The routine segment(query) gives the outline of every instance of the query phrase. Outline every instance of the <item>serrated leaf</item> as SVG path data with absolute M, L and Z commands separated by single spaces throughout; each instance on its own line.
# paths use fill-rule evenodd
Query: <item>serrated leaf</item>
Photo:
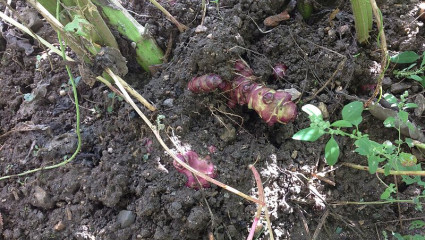
M 352 127 L 353 125 L 349 122 L 345 120 L 338 120 L 331 124 L 332 127 Z
M 313 142 L 315 141 L 322 136 L 325 132 L 322 130 L 318 128 L 314 127 L 308 127 L 310 128 L 303 129 L 294 134 L 292 137 L 295 140 L 308 141 Z
M 399 158 L 401 165 L 405 167 L 408 167 L 416 165 L 417 161 L 417 157 L 409 153 L 402 152 L 401 154 L 400 152 Z
M 396 193 L 396 191 L 395 184 L 391 183 L 385 190 L 382 194 L 381 193 L 380 199 L 384 200 L 388 200 L 391 196 L 392 193 Z
M 332 135 L 325 147 L 325 159 L 328 165 L 333 166 L 337 162 L 340 152 L 339 146 L 333 137 Z
M 307 104 L 302 107 L 302 111 L 306 112 L 309 116 L 313 116 L 317 117 L 322 118 L 322 114 L 321 110 L 317 107 L 311 104 Z
M 392 104 L 396 104 L 398 101 L 397 99 L 394 95 L 387 93 L 385 94 L 384 95 L 384 99 L 388 102 Z
M 420 56 L 414 52 L 412 51 L 406 51 L 395 55 L 390 58 L 390 61 L 396 63 L 412 63 L 418 60 Z
M 368 163 L 369 169 L 369 173 L 373 174 L 376 173 L 379 163 L 386 160 L 376 155 L 370 155 L 372 156 L 368 156 Z
M 363 107 L 363 103 L 359 101 L 355 101 L 355 102 L 350 103 L 343 107 L 342 114 L 343 120 L 345 120 L 357 126 L 361 123 L 362 119 L 362 117 L 361 115 L 364 109 Z
M 383 123 L 385 127 L 393 127 L 395 126 L 394 121 L 395 123 L 395 118 L 393 117 L 388 117 Z
M 425 222 L 421 220 L 416 220 L 414 221 L 413 221 L 410 223 L 409 230 L 419 229 L 424 227 L 425 226 Z
M 408 120 L 408 113 L 405 111 L 399 111 L 398 114 L 399 119 L 404 123 L 406 123 Z
M 419 76 L 414 74 L 407 77 L 409 78 L 420 82 L 421 80 L 422 82 L 422 78 Z

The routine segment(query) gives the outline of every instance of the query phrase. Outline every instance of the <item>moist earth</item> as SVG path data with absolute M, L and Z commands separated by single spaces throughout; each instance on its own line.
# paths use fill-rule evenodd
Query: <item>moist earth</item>
M 272 0 L 258 1 L 253 0 L 208 2 L 204 20 L 200 1 L 176 0 L 159 2 L 190 29 L 181 34 L 149 1 L 133 0 L 124 4 L 141 24 L 146 25 L 162 49 L 171 48 L 170 55 L 156 73 L 150 76 L 134 63 L 135 56 L 130 43 L 117 34 L 122 52 L 127 59 L 129 72 L 124 79 L 158 108 L 157 113 L 142 109 L 151 120 L 164 128 L 160 133 L 169 147 L 193 150 L 215 165 L 218 180 L 252 196 L 257 196 L 257 188 L 249 165 L 254 163 L 262 178 L 273 231 L 276 239 L 384 239 L 383 231 L 405 234 L 422 233 L 409 230 L 409 220 L 425 218 L 425 213 L 416 210 L 413 204 L 356 205 L 333 205 L 337 201 L 378 201 L 385 187 L 375 175 L 338 165 L 332 169 L 324 161 L 325 137 L 313 143 L 291 140 L 293 134 L 309 125 L 309 119 L 302 111 L 294 122 L 267 126 L 253 110 L 239 106 L 229 109 L 226 96 L 217 92 L 200 95 L 189 92 L 186 87 L 189 80 L 202 74 L 216 73 L 226 80 L 234 78 L 233 63 L 242 58 L 254 71 L 257 81 L 275 89 L 297 89 L 302 95 L 297 101 L 299 109 L 303 104 L 326 105 L 330 121 L 339 120 L 342 107 L 354 99 L 367 99 L 372 93 L 361 86 L 376 83 L 381 56 L 375 27 L 368 44 L 360 45 L 356 42 L 353 15 L 348 1 L 316 1 L 311 18 L 305 21 L 296 9 L 290 13 L 291 18 L 272 28 L 263 25 L 264 18 L 285 10 L 285 1 Z M 0 181 L 0 232 L 4 239 L 246 239 L 257 208 L 254 204 L 216 186 L 197 190 L 185 187 L 185 176 L 179 173 L 150 130 L 129 105 L 112 95 L 106 86 L 97 82 L 92 88 L 80 80 L 77 87 L 80 106 L 82 149 L 74 160 L 62 167 Z M 71 156 L 77 147 L 75 105 L 64 64 L 59 55 L 48 55 L 37 42 L 1 21 L 0 54 L 1 58 L 0 79 L 0 168 L 2 177 L 58 163 Z M 417 19 L 419 1 L 378 0 L 381 9 L 390 53 L 411 50 L 421 54 L 425 49 L 423 23 Z M 414 81 L 397 79 L 387 70 L 383 90 L 397 95 L 408 89 L 411 98 L 424 94 L 422 87 Z M 397 139 L 399 134 L 394 130 L 383 130 L 382 123 L 366 112 L 360 128 L 378 142 Z M 35 14 L 24 14 L 36 32 L 53 44 L 57 41 L 55 32 Z M 343 138 L 336 138 L 341 148 L 340 160 L 366 165 L 366 160 L 353 152 L 353 141 Z M 422 191 L 416 186 L 407 186 L 399 182 L 399 199 L 411 199 Z M 284 79 L 274 80 L 272 66 L 277 63 L 284 63 L 289 69 Z M 21 13 L 32 12 L 23 1 L 15 1 L 16 10 Z M 259 227 L 257 239 L 270 239 L 266 229 Z M 411 114 L 414 121 L 424 128 L 424 116 Z M 202 23 L 207 28 L 199 34 L 194 30 Z M 380 176 L 384 182 L 393 182 L 395 178 Z M 333 79 L 321 92 L 317 91 L 334 75 Z M 75 76 L 79 75 L 77 66 L 72 66 Z

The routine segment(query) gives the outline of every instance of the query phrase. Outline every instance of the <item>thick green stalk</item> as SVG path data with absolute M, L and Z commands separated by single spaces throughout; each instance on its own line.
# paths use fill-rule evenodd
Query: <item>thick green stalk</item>
M 109 24 L 116 28 L 119 32 L 125 36 L 130 40 L 136 44 L 136 57 L 139 64 L 147 71 L 149 71 L 149 66 L 158 64 L 162 64 L 163 52 L 157 45 L 155 41 L 149 34 L 147 30 L 141 25 L 120 5 L 118 1 L 114 0 L 93 0 L 93 3 L 98 6 L 104 16 L 108 21 Z
M 350 0 L 354 17 L 355 22 L 355 26 L 357 37 L 358 42 L 363 43 L 368 41 L 369 37 L 369 32 L 372 28 L 373 21 L 372 8 L 370 3 L 369 0 Z

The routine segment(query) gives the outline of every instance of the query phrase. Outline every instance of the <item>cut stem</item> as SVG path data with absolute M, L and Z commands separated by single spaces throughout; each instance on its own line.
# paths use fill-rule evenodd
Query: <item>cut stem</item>
M 139 24 L 117 0 L 109 0 L 107 5 L 103 0 L 93 0 L 93 3 L 100 8 L 104 16 L 108 21 L 108 23 L 118 30 L 122 34 L 137 45 L 135 46 L 136 52 L 136 59 L 138 63 L 142 66 L 144 70 L 150 72 L 149 66 L 153 65 L 162 64 L 163 52 L 157 45 L 154 39 L 150 35 L 146 28 Z

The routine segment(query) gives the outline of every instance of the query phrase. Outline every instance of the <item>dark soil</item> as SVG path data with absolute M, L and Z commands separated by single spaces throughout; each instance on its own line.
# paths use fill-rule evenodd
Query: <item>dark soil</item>
M 143 110 L 154 121 L 162 114 L 165 130 L 161 133 L 168 145 L 174 147 L 169 138 L 202 156 L 209 155 L 217 170 L 217 179 L 247 194 L 257 196 L 255 181 L 248 165 L 255 162 L 263 181 L 275 239 L 310 239 L 316 231 L 318 239 L 384 239 L 383 231 L 405 234 L 420 233 L 408 230 L 411 219 L 424 219 L 425 215 L 410 204 L 356 205 L 331 205 L 336 201 L 378 201 L 385 187 L 375 175 L 337 165 L 333 172 L 324 162 L 324 145 L 328 139 L 322 138 L 315 143 L 294 141 L 290 136 L 310 124 L 305 113 L 301 113 L 293 123 L 269 127 L 251 110 L 245 107 L 227 108 L 225 96 L 217 93 L 196 96 L 185 88 L 192 77 L 215 72 L 228 81 L 234 77 L 233 62 L 241 57 L 252 67 L 258 80 L 276 89 L 295 88 L 303 94 L 298 105 L 325 103 L 332 121 L 339 119 L 342 106 L 357 98 L 367 99 L 371 93 L 362 89 L 363 84 L 373 84 L 376 80 L 381 56 L 374 29 L 369 45 L 360 45 L 356 42 L 353 15 L 348 1 L 318 1 L 311 19 L 305 21 L 295 9 L 290 19 L 273 28 L 264 27 L 263 20 L 284 10 L 284 1 L 266 0 L 222 1 L 208 4 L 204 23 L 207 32 L 195 33 L 195 29 L 202 21 L 201 1 L 176 0 L 160 2 L 180 21 L 190 28 L 182 34 L 147 0 L 132 0 L 124 6 L 140 15 L 134 16 L 147 27 L 164 50 L 171 37 L 173 45 L 170 59 L 151 77 L 136 66 L 130 42 L 120 38 L 122 51 L 128 60 L 129 74 L 124 78 L 159 109 L 156 113 Z M 81 81 L 78 86 L 81 115 L 82 150 L 75 160 L 63 167 L 41 171 L 21 177 L 0 181 L 0 225 L 2 239 L 243 239 L 247 237 L 256 209 L 254 204 L 216 186 L 198 191 L 185 187 L 185 177 L 176 171 L 170 158 L 161 147 L 149 129 L 127 103 L 108 97 L 109 89 L 98 82 L 91 88 Z M 13 27 L 1 22 L 0 52 L 1 59 L 0 76 L 0 171 L 3 176 L 57 163 L 72 155 L 77 145 L 75 130 L 76 116 L 72 93 L 62 59 L 56 55 L 47 56 L 39 44 Z M 421 53 L 425 50 L 424 27 L 416 19 L 419 1 L 383 0 L 378 2 L 382 12 L 390 53 L 409 50 Z M 397 131 L 384 129 L 381 121 L 366 113 L 361 128 L 377 142 L 398 139 Z M 342 138 L 336 138 L 342 148 L 340 160 L 366 165 L 366 160 L 354 153 L 353 141 Z M 399 199 L 411 199 L 424 190 L 416 186 L 406 186 L 400 183 Z M 290 69 L 283 80 L 273 80 L 271 65 L 284 62 Z M 401 93 L 394 86 L 400 82 L 388 70 L 383 92 Z M 423 93 L 423 87 L 411 80 L 402 80 L 411 97 Z M 53 43 L 57 42 L 54 31 L 45 23 L 35 31 Z M 310 101 L 305 103 L 336 71 L 336 77 L 326 88 Z M 425 128 L 424 117 L 412 115 L 412 119 Z M 17 11 L 28 11 L 23 1 L 16 1 Z M 270 239 L 265 228 L 258 239 Z M 329 17 L 337 7 L 340 11 L 333 20 Z M 394 182 L 394 177 L 380 177 L 387 183 Z M 345 66 L 337 71 L 338 64 L 345 59 Z M 218 150 L 211 154 L 208 149 L 214 145 Z M 129 214 L 128 222 L 122 221 L 124 214 Z M 320 173 L 329 181 L 318 180 Z M 35 97 L 30 102 L 24 96 Z M 79 70 L 74 66 L 76 77 Z

